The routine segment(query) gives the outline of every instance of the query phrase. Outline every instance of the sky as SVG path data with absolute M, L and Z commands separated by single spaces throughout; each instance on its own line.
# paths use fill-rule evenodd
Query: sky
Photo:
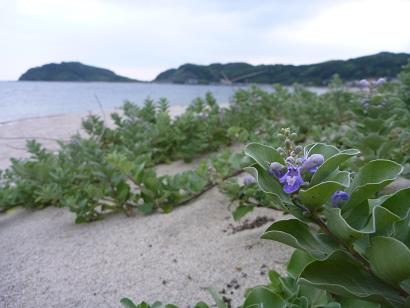
M 29 68 L 52 62 L 75 61 L 110 69 L 121 75 L 142 80 L 151 80 L 162 71 L 188 63 L 204 64 L 234 62 L 247 62 L 253 64 L 308 64 L 334 59 L 347 59 L 383 51 L 400 52 L 410 52 L 410 0 L 288 0 L 284 1 L 248 0 L 176 0 L 172 1 L 160 0 L 0 0 L 0 80 L 15 80 Z

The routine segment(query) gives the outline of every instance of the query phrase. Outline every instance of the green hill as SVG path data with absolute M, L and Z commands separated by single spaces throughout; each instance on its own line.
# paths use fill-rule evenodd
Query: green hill
M 117 75 L 114 72 L 107 69 L 100 68 L 83 64 L 79 62 L 61 62 L 60 64 L 52 63 L 30 69 L 19 78 L 20 81 L 93 81 L 116 82 L 133 82 L 138 81 L 129 78 Z
M 253 83 L 262 83 L 269 84 L 274 83 L 289 84 L 298 83 L 308 85 L 326 85 L 334 74 L 338 74 L 344 81 L 350 81 L 359 80 L 365 78 L 374 78 L 383 77 L 394 78 L 410 58 L 410 54 L 402 53 L 396 53 L 382 52 L 377 54 L 346 60 L 337 60 L 307 65 L 259 65 L 255 66 L 245 63 L 233 63 L 221 64 L 217 63 L 208 65 L 185 64 L 176 69 L 172 69 L 162 72 L 155 78 L 154 82 L 175 83 L 195 83 L 204 84 L 225 82 L 226 83 L 242 82 Z

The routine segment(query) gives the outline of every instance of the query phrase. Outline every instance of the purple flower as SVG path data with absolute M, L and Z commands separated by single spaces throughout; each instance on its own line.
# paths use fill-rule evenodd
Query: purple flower
M 363 80 L 360 80 L 358 84 L 360 88 L 367 88 L 371 85 L 370 84 L 366 79 L 361 79 Z
M 246 176 L 243 180 L 243 184 L 246 185 L 250 185 L 254 183 L 256 183 L 256 181 L 254 177 L 250 176 Z
M 270 165 L 268 172 L 272 175 L 276 176 L 277 178 L 281 178 L 287 171 L 286 167 L 283 165 L 277 162 L 272 162 Z
M 304 161 L 302 165 L 302 169 L 307 170 L 312 174 L 316 172 L 320 165 L 322 165 L 324 161 L 324 159 L 323 155 L 319 154 L 313 154 Z
M 386 83 L 386 79 L 384 78 L 380 78 L 376 81 L 375 86 L 380 86 Z
M 303 156 L 299 158 L 298 157 L 297 162 L 300 166 L 301 165 L 305 162 L 307 158 L 304 156 Z
M 293 193 L 299 190 L 300 186 L 304 184 L 304 181 L 300 173 L 300 167 L 297 167 L 289 165 L 287 169 L 288 170 L 279 180 L 281 184 L 284 184 L 284 191 L 289 194 Z
M 350 196 L 347 192 L 341 191 L 336 191 L 332 196 L 332 205 L 334 208 L 338 208 L 344 203 L 349 200 Z

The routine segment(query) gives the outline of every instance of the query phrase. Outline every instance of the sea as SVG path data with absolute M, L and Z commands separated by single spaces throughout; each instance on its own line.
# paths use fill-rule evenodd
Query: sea
M 121 106 L 126 99 L 141 106 L 146 99 L 158 100 L 165 97 L 171 106 L 185 106 L 191 103 L 196 97 L 204 97 L 207 92 L 211 92 L 219 104 L 228 104 L 237 90 L 249 87 L 249 85 L 181 85 L 171 84 L 92 82 L 59 82 L 1 81 L 0 86 L 0 124 L 28 118 L 43 117 L 64 114 L 84 114 L 97 111 L 103 108 L 108 113 Z M 260 87 L 268 91 L 274 91 L 271 85 L 260 85 Z M 324 88 L 311 88 L 316 92 L 324 92 Z

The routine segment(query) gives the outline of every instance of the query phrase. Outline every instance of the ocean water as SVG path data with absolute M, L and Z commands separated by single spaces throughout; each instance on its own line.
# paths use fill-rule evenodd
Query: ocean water
M 142 83 L 116 83 L 94 82 L 23 82 L 12 81 L 8 82 L 0 82 L 0 123 L 27 118 L 72 113 L 82 114 L 100 109 L 97 98 L 105 111 L 109 112 L 122 105 L 125 99 L 141 105 L 148 98 L 156 100 L 163 97 L 167 98 L 171 106 L 175 105 L 186 106 L 197 97 L 203 97 L 208 91 L 212 92 L 219 103 L 228 103 L 236 90 L 247 86 L 199 85 L 185 85 Z M 272 86 L 262 85 L 265 90 L 272 90 Z M 319 88 L 314 91 L 321 91 Z

